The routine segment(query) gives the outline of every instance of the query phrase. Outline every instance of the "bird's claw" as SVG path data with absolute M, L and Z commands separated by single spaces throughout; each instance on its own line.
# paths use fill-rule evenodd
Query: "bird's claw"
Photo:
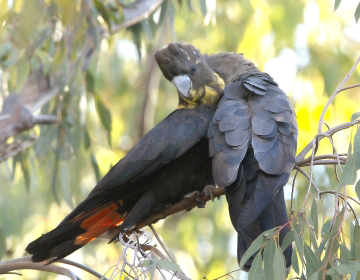
M 199 208 L 204 208 L 206 205 L 207 200 L 211 199 L 213 202 L 215 197 L 214 195 L 214 191 L 215 187 L 211 185 L 206 185 L 203 190 L 203 192 L 195 191 L 188 194 L 184 196 L 184 200 L 193 200 L 196 202 L 196 206 Z
M 215 194 L 214 196 L 214 191 L 216 188 L 215 186 L 211 185 L 206 185 L 203 190 L 203 193 L 208 200 L 210 198 L 214 203 Z

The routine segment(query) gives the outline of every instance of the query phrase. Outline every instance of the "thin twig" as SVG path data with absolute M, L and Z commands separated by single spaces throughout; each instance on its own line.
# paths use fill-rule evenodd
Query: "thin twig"
M 333 94 L 330 97 L 324 107 L 321 114 L 318 126 L 318 134 L 321 134 L 322 132 L 322 128 L 325 114 L 332 101 L 334 100 L 338 93 L 345 89 L 343 89 L 344 84 L 348 81 L 351 75 L 352 75 L 360 61 L 360 55 L 349 72 L 345 77 Z
M 154 235 L 163 249 L 171 260 L 172 262 L 176 263 L 175 259 L 173 257 L 167 249 L 165 245 L 162 241 L 160 237 L 156 231 L 152 224 L 150 224 L 149 227 L 152 231 Z

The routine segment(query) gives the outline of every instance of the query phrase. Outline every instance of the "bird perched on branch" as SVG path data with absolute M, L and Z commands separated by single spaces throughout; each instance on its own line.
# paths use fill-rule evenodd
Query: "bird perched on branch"
M 99 182 L 84 201 L 79 204 L 56 228 L 38 238 L 27 246 L 26 251 L 31 254 L 34 262 L 46 261 L 51 262 L 61 259 L 75 251 L 105 232 L 119 225 L 121 231 L 129 231 L 139 222 L 173 204 L 182 200 L 185 195 L 194 191 L 202 191 L 205 186 L 215 184 L 211 171 L 212 162 L 209 156 L 209 143 L 207 137 L 209 125 L 215 111 L 218 100 L 223 96 L 224 82 L 220 76 L 212 70 L 198 50 L 193 45 L 171 44 L 166 48 L 157 52 L 155 56 L 159 64 L 164 55 L 174 56 L 174 67 L 165 75 L 168 79 L 172 80 L 179 92 L 179 104 L 178 108 L 146 134 Z M 189 81 L 184 80 L 182 74 L 192 75 L 193 81 L 190 86 Z
M 253 63 L 245 59 L 242 54 L 224 53 L 200 56 L 192 67 L 190 73 L 182 68 L 186 60 L 177 58 L 183 56 L 181 48 L 179 52 L 163 51 L 164 55 L 156 59 L 165 77 L 176 85 L 180 97 L 190 104 L 194 94 L 194 88 L 199 83 L 211 84 L 212 82 L 197 78 L 200 72 L 206 75 L 208 68 L 204 71 L 198 66 L 206 63 L 215 74 L 222 78 L 225 83 L 224 95 L 218 103 L 216 111 L 210 123 L 208 134 L 209 142 L 209 154 L 212 159 L 212 172 L 216 185 L 220 187 L 225 187 L 225 194 L 228 202 L 231 221 L 238 234 L 238 262 L 252 243 L 262 232 L 272 228 L 285 225 L 288 221 L 283 191 L 283 187 L 287 182 L 294 166 L 297 146 L 297 125 L 295 113 L 286 95 L 269 75 L 261 72 Z M 291 257 L 292 249 L 290 245 L 284 252 L 287 268 L 291 263 Z M 280 232 L 280 245 L 289 229 L 286 225 Z M 241 269 L 248 271 L 252 265 L 253 255 Z M 196 91 L 198 96 L 205 94 L 200 92 Z
M 187 194 L 194 191 L 202 191 L 205 186 L 216 184 L 220 187 L 225 187 L 231 221 L 238 234 L 238 257 L 239 261 L 251 242 L 264 231 L 284 224 L 288 221 L 282 187 L 286 184 L 295 161 L 297 130 L 295 115 L 287 97 L 277 86 L 270 76 L 262 72 L 240 54 L 222 53 L 211 55 L 202 55 L 198 49 L 188 43 L 172 43 L 155 53 L 155 58 L 164 76 L 175 85 L 179 96 L 179 105 L 177 109 L 145 135 L 125 157 L 117 163 L 97 185 L 85 200 L 78 206 L 53 230 L 29 244 L 26 251 L 32 254 L 32 261 L 55 261 L 68 255 L 108 230 L 118 225 L 122 231 L 131 230 L 137 223 L 179 201 Z M 284 251 L 287 266 L 290 266 L 291 246 Z M 280 243 L 289 229 L 285 226 L 280 233 Z M 242 269 L 249 270 L 253 258 L 250 258 Z

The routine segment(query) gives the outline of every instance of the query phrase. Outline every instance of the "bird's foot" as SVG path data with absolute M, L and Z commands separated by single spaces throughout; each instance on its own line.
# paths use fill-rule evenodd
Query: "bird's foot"
M 206 185 L 203 190 L 203 196 L 204 194 L 207 200 L 212 199 L 210 200 L 214 201 L 215 195 L 214 196 L 214 191 L 216 188 L 215 186 L 211 185 Z
M 213 202 L 214 200 L 214 191 L 215 187 L 211 185 L 206 185 L 203 190 L 203 192 L 195 191 L 188 194 L 184 196 L 184 200 L 193 200 L 196 202 L 196 206 L 199 208 L 204 208 L 206 205 L 206 203 L 210 198 Z

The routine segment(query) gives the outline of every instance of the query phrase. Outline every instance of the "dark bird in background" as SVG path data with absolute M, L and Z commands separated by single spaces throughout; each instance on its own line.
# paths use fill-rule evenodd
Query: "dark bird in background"
M 120 231 L 131 230 L 136 224 L 151 215 L 161 211 L 166 207 L 182 200 L 185 195 L 194 191 L 202 191 L 205 186 L 214 184 L 225 188 L 231 221 L 238 234 L 238 257 L 239 261 L 254 239 L 266 230 L 283 225 L 288 221 L 282 187 L 286 184 L 295 161 L 297 130 L 295 115 L 287 97 L 277 86 L 270 76 L 260 71 L 240 54 L 226 53 L 211 55 L 203 55 L 194 46 L 184 43 L 172 43 L 155 53 L 156 60 L 165 77 L 176 86 L 179 97 L 179 107 L 144 136 L 126 156 L 116 164 L 85 199 L 53 230 L 29 244 L 26 251 L 32 254 L 32 261 L 55 261 L 66 256 L 115 226 L 120 225 Z M 284 251 L 287 267 L 291 264 L 291 245 Z M 289 229 L 285 226 L 280 234 L 280 244 Z M 251 267 L 251 257 L 242 269 L 247 270 Z

